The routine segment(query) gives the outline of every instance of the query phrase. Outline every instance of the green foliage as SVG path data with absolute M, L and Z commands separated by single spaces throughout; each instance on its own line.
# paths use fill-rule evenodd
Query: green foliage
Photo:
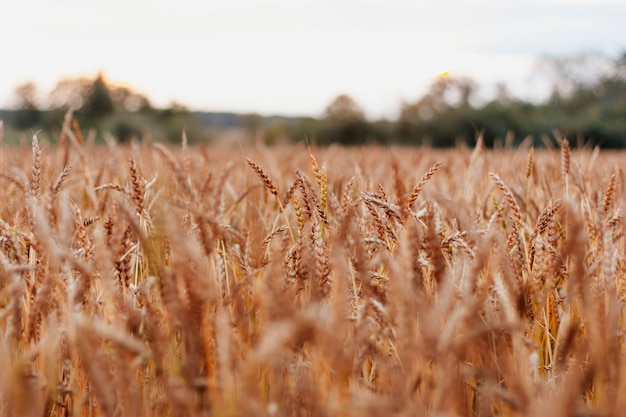
M 186 130 L 189 143 L 205 143 L 210 141 L 211 137 L 209 130 L 204 128 L 200 118 L 195 114 L 191 112 L 184 106 L 175 103 L 168 108 L 154 111 L 154 115 L 152 119 L 152 135 L 155 140 L 173 143 L 180 143 L 182 131 Z
M 558 130 L 573 143 L 581 142 L 593 145 L 598 144 L 605 148 L 622 148 L 626 146 L 626 55 L 613 63 L 611 68 L 602 75 L 589 79 L 588 73 L 576 78 L 576 71 L 568 69 L 562 60 L 554 61 L 559 74 L 567 74 L 554 83 L 554 92 L 546 103 L 536 104 L 512 99 L 503 93 L 496 99 L 479 107 L 471 106 L 472 83 L 465 80 L 437 79 L 426 96 L 414 103 L 405 103 L 397 123 L 396 130 L 400 142 L 410 144 L 427 144 L 437 147 L 447 147 L 459 142 L 472 143 L 476 134 L 481 133 L 487 146 L 493 146 L 509 135 L 517 144 L 529 136 L 540 146 L 542 136 Z M 580 58 L 569 64 L 588 69 L 589 64 Z
M 370 126 L 366 119 L 363 110 L 349 95 L 343 94 L 337 97 L 327 106 L 322 121 L 322 125 L 318 135 L 318 140 L 320 144 L 325 145 L 332 143 L 340 143 L 350 145 L 358 145 L 366 143 L 371 137 L 372 131 Z
M 28 82 L 15 87 L 15 106 L 16 110 L 10 122 L 17 130 L 23 130 L 40 126 L 43 120 L 43 114 L 37 103 L 37 89 L 34 83 Z
M 97 125 L 99 121 L 113 113 L 115 109 L 113 101 L 110 94 L 109 88 L 104 80 L 102 74 L 99 74 L 91 86 L 86 97 L 84 105 L 80 108 L 79 112 L 84 118 L 87 123 L 91 125 Z
M 62 124 L 67 108 L 72 108 L 81 127 L 97 131 L 96 140 L 101 140 L 106 131 L 122 142 L 147 135 L 154 140 L 179 143 L 182 130 L 186 130 L 190 142 L 206 142 L 226 131 L 271 145 L 307 139 L 322 146 L 330 144 L 359 145 L 370 143 L 448 147 L 461 143 L 472 144 L 480 132 L 486 146 L 494 146 L 506 140 L 515 145 L 530 136 L 538 147 L 542 145 L 546 135 L 557 130 L 572 143 L 597 144 L 605 148 L 626 148 L 626 53 L 614 61 L 598 63 L 589 57 L 562 58 L 546 60 L 544 71 L 553 74 L 553 93 L 545 103 L 526 102 L 510 97 L 504 86 L 500 86 L 496 98 L 479 106 L 475 99 L 476 84 L 470 79 L 447 76 L 436 77 L 427 94 L 414 102 L 403 103 L 398 120 L 368 120 L 363 110 L 352 97 L 342 94 L 329 103 L 321 117 L 268 117 L 253 113 L 247 114 L 192 112 L 184 106 L 175 103 L 164 109 L 154 109 L 147 97 L 125 86 L 109 85 L 101 73 L 94 79 L 82 78 L 61 80 L 49 97 L 46 111 L 38 104 L 36 87 L 31 82 L 18 86 L 15 91 L 14 109 L 0 112 L 8 134 L 38 129 L 56 131 Z

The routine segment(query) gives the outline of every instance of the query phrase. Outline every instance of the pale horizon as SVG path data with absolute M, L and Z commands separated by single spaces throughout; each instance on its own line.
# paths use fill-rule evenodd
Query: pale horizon
M 395 117 L 403 101 L 414 101 L 425 93 L 436 75 L 443 72 L 472 78 L 479 86 L 478 96 L 489 98 L 496 83 L 505 83 L 514 96 L 534 101 L 547 95 L 547 80 L 538 75 L 537 64 L 546 56 L 566 57 L 588 53 L 614 58 L 626 50 L 626 26 L 621 24 L 621 17 L 626 15 L 626 4 L 620 1 L 513 1 L 505 3 L 493 0 L 463 1 L 328 1 L 247 0 L 195 2 L 190 0 L 172 1 L 55 1 L 26 0 L 4 4 L 0 20 L 0 35 L 5 41 L 2 48 L 3 66 L 0 81 L 0 107 L 11 107 L 15 86 L 32 80 L 43 97 L 61 79 L 71 77 L 94 77 L 101 71 L 111 83 L 127 85 L 148 97 L 156 107 L 165 107 L 175 100 L 195 110 L 319 116 L 331 99 L 344 92 L 361 104 L 369 118 Z

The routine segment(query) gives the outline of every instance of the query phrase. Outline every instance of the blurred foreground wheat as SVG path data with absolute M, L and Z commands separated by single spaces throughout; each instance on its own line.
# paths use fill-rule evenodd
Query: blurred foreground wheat
M 622 219 L 625 202 L 624 154 L 570 150 L 565 141 L 560 151 L 460 149 L 445 151 L 376 148 L 342 149 L 275 148 L 235 152 L 205 147 L 168 147 L 147 143 L 131 147 L 83 145 L 77 130 L 65 129 L 60 146 L 33 143 L 32 149 L 2 148 L 0 179 L 0 416 L 454 416 L 619 415 L 626 407 L 626 368 L 624 340 L 625 253 Z

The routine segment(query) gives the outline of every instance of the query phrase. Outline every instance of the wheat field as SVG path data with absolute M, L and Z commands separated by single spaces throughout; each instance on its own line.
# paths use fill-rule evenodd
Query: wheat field
M 321 148 L 302 146 L 232 150 L 198 146 L 167 146 L 146 142 L 129 146 L 84 144 L 79 130 L 67 126 L 56 146 L 33 138 L 32 148 L 0 148 L 0 416 L 618 416 L 626 406 L 626 368 L 624 338 L 626 265 L 622 219 L 625 202 L 624 154 L 585 149 L 571 151 L 566 140 L 550 151 L 528 147 L 493 151 L 480 146 L 447 150 L 391 148 Z

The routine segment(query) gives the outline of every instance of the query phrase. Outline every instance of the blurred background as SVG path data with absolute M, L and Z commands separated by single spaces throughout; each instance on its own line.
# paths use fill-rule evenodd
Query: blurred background
M 81 1 L 6 0 L 0 6 L 0 37 L 3 41 L 0 80 L 0 113 L 4 143 L 25 143 L 38 128 L 53 143 L 68 109 L 72 109 L 81 127 L 91 140 L 100 141 L 109 135 L 119 141 L 144 140 L 179 142 L 184 128 L 191 142 L 218 144 L 257 142 L 283 144 L 308 140 L 315 143 L 426 145 L 441 147 L 463 143 L 472 145 L 480 133 L 489 147 L 532 141 L 538 146 L 550 144 L 554 137 L 568 137 L 573 144 L 615 148 L 626 147 L 626 24 L 626 2 L 614 0 L 499 0 L 333 0 L 250 0 L 194 1 L 137 0 Z

